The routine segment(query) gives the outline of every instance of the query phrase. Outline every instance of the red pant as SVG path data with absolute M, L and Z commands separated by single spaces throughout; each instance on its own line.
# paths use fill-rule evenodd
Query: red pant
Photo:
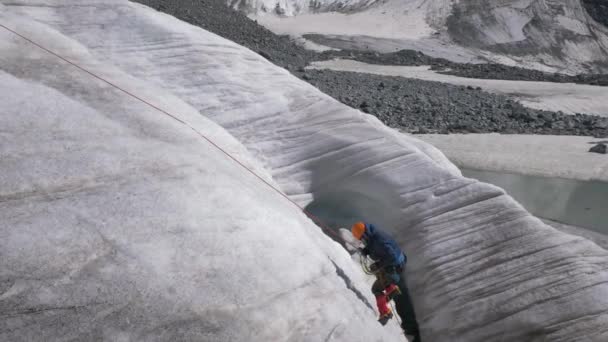
M 376 303 L 381 317 L 382 316 L 383 316 L 391 312 L 391 311 L 388 304 L 388 295 L 390 294 L 398 289 L 396 285 L 394 284 L 389 284 L 382 292 L 378 293 L 375 294 L 376 298 Z

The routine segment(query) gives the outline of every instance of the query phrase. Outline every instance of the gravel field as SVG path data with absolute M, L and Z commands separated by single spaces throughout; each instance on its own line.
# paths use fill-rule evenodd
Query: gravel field
M 608 119 L 596 116 L 580 115 L 566 115 L 553 112 L 529 109 L 503 95 L 487 93 L 477 88 L 452 85 L 443 83 L 398 77 L 391 77 L 356 73 L 325 70 L 308 70 L 305 76 L 308 81 L 324 92 L 350 106 L 375 115 L 391 127 L 397 127 L 411 133 L 477 133 L 486 132 L 544 134 L 589 135 L 604 136 L 608 134 Z

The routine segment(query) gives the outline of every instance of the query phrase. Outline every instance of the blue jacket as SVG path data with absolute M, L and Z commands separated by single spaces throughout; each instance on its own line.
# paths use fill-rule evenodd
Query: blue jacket
M 379 264 L 380 267 L 405 265 L 407 259 L 405 255 L 401 250 L 396 241 L 387 234 L 376 228 L 374 225 L 366 223 L 366 229 L 363 235 L 363 239 L 365 240 L 366 246 L 363 251 L 363 253 L 368 255 Z

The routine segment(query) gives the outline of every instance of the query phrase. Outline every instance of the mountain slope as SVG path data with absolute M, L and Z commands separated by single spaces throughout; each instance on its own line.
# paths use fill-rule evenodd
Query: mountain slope
M 493 2 L 485 1 L 462 1 L 454 5 L 452 14 L 447 21 L 448 32 L 451 38 L 462 45 L 490 51 L 501 55 L 528 56 L 535 56 L 545 64 L 550 66 L 564 64 L 568 70 L 581 67 L 585 70 L 602 70 L 608 67 L 608 31 L 590 19 L 579 0 L 556 0 L 550 1 L 532 0 L 514 1 Z
M 263 3 L 251 0 L 246 7 L 239 3 L 234 6 L 250 11 L 261 22 L 273 29 L 295 34 L 315 33 L 333 35 L 341 39 L 359 40 L 368 47 L 383 50 L 390 45 L 393 49 L 408 48 L 420 50 L 435 57 L 443 57 L 454 60 L 470 55 L 485 60 L 513 65 L 523 65 L 549 71 L 557 71 L 569 73 L 608 72 L 608 29 L 591 19 L 580 0 L 550 0 L 487 1 L 475 0 L 449 1 L 407 0 L 403 1 L 393 0 L 371 3 L 365 1 L 343 2 L 345 10 L 334 13 L 335 1 L 286 1 L 268 0 Z M 295 18 L 273 18 L 277 11 L 264 11 L 269 8 L 279 9 L 281 13 Z M 461 50 L 450 52 L 444 45 L 449 44 Z M 322 25 L 323 20 L 331 20 L 331 25 Z M 375 42 L 365 37 L 382 38 Z

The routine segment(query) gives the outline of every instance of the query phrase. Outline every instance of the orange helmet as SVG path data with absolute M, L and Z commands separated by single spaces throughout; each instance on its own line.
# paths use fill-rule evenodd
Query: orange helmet
M 366 226 L 364 222 L 359 221 L 352 225 L 351 230 L 352 234 L 357 240 L 361 240 L 362 237 L 366 230 Z

